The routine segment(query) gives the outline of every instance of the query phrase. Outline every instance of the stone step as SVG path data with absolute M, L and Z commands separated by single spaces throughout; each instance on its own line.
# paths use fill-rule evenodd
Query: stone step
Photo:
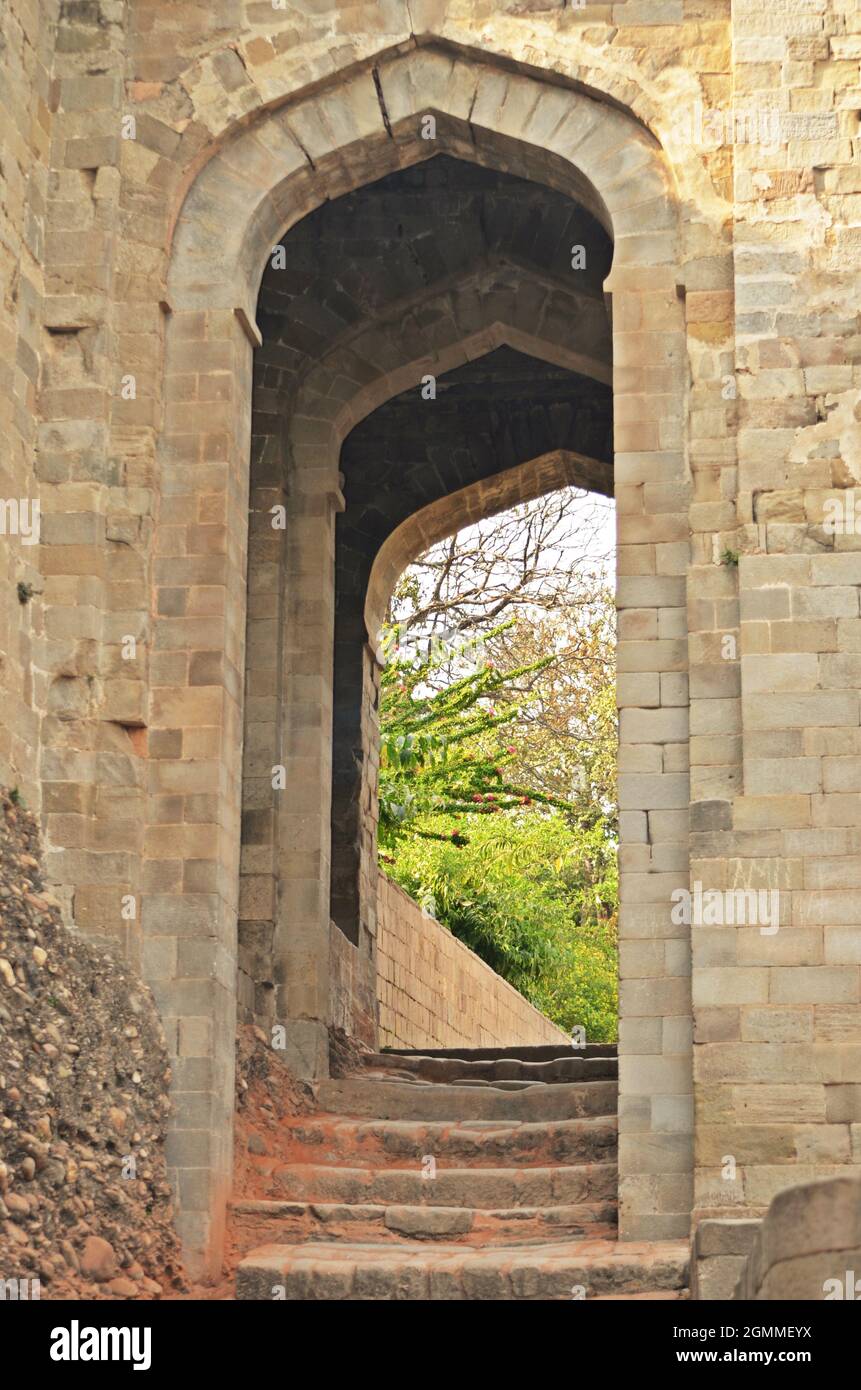
M 281 1201 L 240 1201 L 231 1206 L 234 1245 L 242 1254 L 264 1244 L 290 1244 L 312 1240 L 347 1240 L 352 1242 L 397 1243 L 405 1238 L 487 1245 L 568 1240 L 587 1235 L 613 1237 L 616 1229 L 616 1203 L 612 1200 L 546 1207 L 517 1207 L 487 1210 L 453 1206 L 312 1203 Z
M 380 1070 L 393 1074 L 402 1073 L 412 1075 L 427 1083 L 480 1082 L 557 1083 L 613 1079 L 618 1076 L 618 1063 L 615 1057 L 584 1057 L 574 1054 L 559 1058 L 540 1061 L 526 1061 L 519 1059 L 487 1059 L 439 1058 L 423 1055 L 408 1055 L 394 1056 L 384 1053 L 366 1055 L 363 1060 L 365 1070 Z
M 615 1117 L 591 1117 L 537 1122 L 500 1120 L 431 1121 L 359 1119 L 316 1113 L 282 1121 L 279 1153 L 283 1161 L 385 1167 L 420 1161 L 430 1154 L 452 1166 L 536 1166 L 615 1161 L 618 1123 Z
M 541 1083 L 514 1090 L 489 1085 L 463 1086 L 409 1082 L 367 1077 L 322 1080 L 315 1089 L 319 1109 L 335 1114 L 389 1120 L 430 1120 L 505 1119 L 537 1122 L 592 1116 L 609 1116 L 617 1114 L 617 1083 L 613 1080 L 600 1080 L 571 1083 Z
M 617 1169 L 613 1163 L 536 1168 L 446 1168 L 438 1165 L 434 1177 L 426 1177 L 421 1167 L 385 1169 L 289 1164 L 274 1168 L 268 1184 L 268 1195 L 274 1199 L 312 1203 L 473 1207 L 483 1209 L 569 1205 L 616 1199 Z
M 591 1301 L 676 1301 L 689 1299 L 689 1292 L 686 1287 L 672 1290 L 658 1290 L 635 1293 L 622 1293 L 598 1295 Z
M 453 1300 L 528 1301 L 560 1301 L 681 1291 L 687 1286 L 688 1242 L 635 1243 L 585 1239 L 526 1246 L 499 1246 L 487 1248 L 405 1241 L 397 1245 L 337 1242 L 265 1245 L 245 1256 L 237 1271 L 237 1298 L 241 1300 L 350 1300 L 449 1301 Z
M 469 1061 L 490 1061 L 510 1059 L 532 1062 L 540 1062 L 566 1058 L 572 1055 L 591 1057 L 617 1057 L 617 1044 L 591 1044 L 576 1048 L 569 1044 L 555 1044 L 528 1046 L 463 1048 L 432 1048 L 412 1049 L 384 1048 L 379 1055 L 387 1057 L 395 1056 L 412 1057 L 454 1058 Z

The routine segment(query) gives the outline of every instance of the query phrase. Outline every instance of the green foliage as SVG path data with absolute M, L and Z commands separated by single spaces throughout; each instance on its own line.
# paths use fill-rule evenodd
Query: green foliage
M 494 820 L 470 813 L 460 821 L 464 835 L 460 845 L 449 841 L 450 818 L 438 817 L 429 824 L 439 838 L 406 835 L 383 867 L 404 889 L 544 1013 L 565 1030 L 582 1024 L 590 1041 L 614 1040 L 617 1011 L 615 905 L 617 893 L 615 847 L 599 824 L 587 830 L 572 826 L 563 814 L 519 810 Z
M 389 660 L 381 680 L 381 745 L 379 799 L 379 844 L 389 850 L 406 834 L 464 842 L 457 823 L 442 830 L 423 824 L 428 816 L 494 815 L 531 804 L 569 808 L 570 802 L 511 779 L 506 772 L 517 751 L 515 746 L 504 747 L 498 734 L 518 716 L 518 707 L 510 703 L 498 706 L 500 694 L 518 680 L 546 668 L 554 658 L 546 656 L 502 672 L 487 662 L 435 690 L 428 683 L 440 666 L 460 662 L 464 654 L 443 649 L 415 662 L 403 659 Z M 505 624 L 488 635 L 494 636 L 511 624 Z
M 585 733 L 566 755 L 565 777 L 580 770 L 576 800 L 564 798 L 551 789 L 563 780 L 556 774 L 541 787 L 530 754 L 526 707 L 540 696 L 540 682 L 565 656 L 552 649 L 514 665 L 489 663 L 463 671 L 463 652 L 441 651 L 416 661 L 391 660 L 384 670 L 381 693 L 380 856 L 386 873 L 560 1027 L 584 1026 L 589 1040 L 613 1041 L 616 1027 L 616 842 L 613 797 L 615 769 L 615 712 L 611 662 L 600 664 L 602 676 L 587 684 L 578 715 Z M 488 649 L 514 626 L 508 622 L 487 633 Z M 439 680 L 443 666 L 451 673 L 447 684 Z M 541 748 L 538 726 L 531 742 Z M 518 649 L 501 647 L 504 658 Z

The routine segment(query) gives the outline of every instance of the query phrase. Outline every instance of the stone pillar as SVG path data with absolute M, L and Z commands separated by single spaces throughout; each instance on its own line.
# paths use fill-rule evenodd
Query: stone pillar
M 685 450 L 686 352 L 682 305 L 673 266 L 646 268 L 622 254 L 607 283 L 613 294 L 614 352 L 615 478 L 618 540 L 618 651 L 620 858 L 620 956 L 619 1113 L 620 1235 L 632 1239 L 670 1238 L 687 1235 L 691 1200 L 692 1128 L 689 928 L 671 922 L 671 893 L 688 875 L 688 694 L 685 578 L 689 559 L 687 507 L 691 490 Z
M 285 628 L 282 671 L 283 735 L 280 764 L 285 768 L 284 789 L 278 793 L 278 861 L 279 883 L 274 950 L 277 1019 L 287 1028 L 286 1061 L 300 1077 L 315 1078 L 328 1074 L 329 978 L 329 921 L 331 824 L 335 512 L 343 507 L 337 472 L 337 450 L 330 427 L 309 417 L 298 416 L 291 422 L 285 560 Z
M 154 564 L 156 618 L 149 708 L 149 814 L 145 840 L 143 922 L 144 965 L 162 1015 L 174 1061 L 174 1120 L 168 1143 L 168 1161 L 178 1198 L 179 1228 L 193 1268 L 207 1251 L 211 1268 L 218 1268 L 226 1198 L 231 1178 L 236 996 L 236 937 L 240 807 L 251 364 L 251 344 L 240 318 L 234 312 L 179 310 L 169 324 L 166 361 L 167 403 L 161 453 L 159 551 Z

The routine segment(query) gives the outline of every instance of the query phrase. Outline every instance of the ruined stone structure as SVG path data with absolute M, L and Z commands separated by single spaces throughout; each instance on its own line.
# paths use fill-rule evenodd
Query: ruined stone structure
M 425 544 L 475 517 L 572 480 L 615 495 L 618 514 L 621 843 L 620 1221 L 624 1238 L 680 1240 L 701 1216 L 757 1214 L 789 1182 L 840 1175 L 861 1158 L 861 549 L 853 519 L 861 456 L 859 409 L 861 11 L 856 0 L 396 0 L 221 0 L 207 7 L 146 0 L 6 0 L 0 19 L 0 498 L 1 777 L 42 814 L 51 878 L 79 929 L 114 941 L 155 989 L 173 1055 L 175 1116 L 170 1155 L 186 1248 L 200 1266 L 217 1262 L 231 1154 L 235 1017 L 285 1025 L 290 1063 L 305 1077 L 325 1076 L 330 1023 L 370 1039 L 375 1023 L 374 630 L 394 577 Z M 673 894 L 693 887 L 778 891 L 780 927 L 683 919 Z M 40 545 L 25 524 L 31 500 L 41 503 Z

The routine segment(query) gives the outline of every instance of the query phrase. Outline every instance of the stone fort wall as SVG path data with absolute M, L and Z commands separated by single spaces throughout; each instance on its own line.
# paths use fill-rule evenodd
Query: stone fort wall
M 49 870 L 79 928 L 115 942 L 154 985 L 173 1051 L 176 1117 L 170 1157 L 189 1249 L 216 1251 L 229 1168 L 236 983 L 251 395 L 255 300 L 266 249 L 313 206 L 414 159 L 420 113 L 436 111 L 445 150 L 591 197 L 612 231 L 616 502 L 619 516 L 621 869 L 621 1203 L 623 1235 L 677 1236 L 699 1215 L 758 1214 L 788 1181 L 838 1175 L 861 1158 L 861 714 L 861 543 L 851 518 L 861 459 L 859 408 L 861 12 L 855 0 L 626 0 L 577 6 L 549 0 L 403 0 L 332 6 L 237 0 L 192 7 L 153 0 L 7 1 L 2 17 L 0 292 L 0 492 L 41 501 L 41 546 L 7 533 L 0 544 L 0 775 L 43 814 Z M 339 421 L 314 406 L 294 422 L 290 446 L 305 483 L 294 492 L 282 597 L 289 637 L 278 660 L 292 718 L 279 732 L 292 797 L 278 852 L 295 854 L 276 941 L 295 1064 L 314 1073 L 330 1018 L 329 870 L 332 563 Z M 742 886 L 779 892 L 779 928 L 677 919 L 670 895 L 698 883 L 721 894 Z

